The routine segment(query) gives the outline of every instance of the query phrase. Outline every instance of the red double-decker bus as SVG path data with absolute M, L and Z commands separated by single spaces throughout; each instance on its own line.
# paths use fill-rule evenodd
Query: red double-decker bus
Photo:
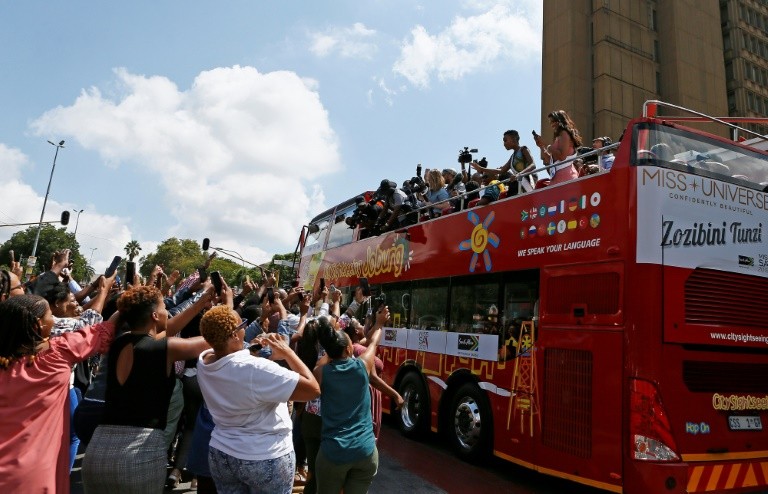
M 698 125 L 646 114 L 629 122 L 610 170 L 428 220 L 397 231 L 370 237 L 343 221 L 355 212 L 355 200 L 347 201 L 316 217 L 302 236 L 299 278 L 306 288 L 316 287 L 320 277 L 346 291 L 346 303 L 361 276 L 385 296 L 392 315 L 378 354 L 385 363 L 384 378 L 404 396 L 405 406 L 396 413 L 403 433 L 412 437 L 432 431 L 448 435 L 458 455 L 473 460 L 491 454 L 534 470 L 613 492 L 642 493 L 751 492 L 768 488 L 768 234 L 768 155 L 755 147 L 692 128 Z M 700 113 L 687 120 L 706 120 Z

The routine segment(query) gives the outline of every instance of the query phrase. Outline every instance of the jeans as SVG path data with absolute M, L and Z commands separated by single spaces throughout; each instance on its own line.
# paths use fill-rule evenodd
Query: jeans
M 80 440 L 75 432 L 74 421 L 74 415 L 77 407 L 81 400 L 80 390 L 72 386 L 69 393 L 70 417 L 70 473 L 72 470 L 80 443 Z
M 219 494 L 291 494 L 292 490 L 295 471 L 295 455 L 293 451 L 279 458 L 267 460 L 244 460 L 236 458 L 220 451 L 213 447 L 209 448 L 209 463 L 212 476 Z

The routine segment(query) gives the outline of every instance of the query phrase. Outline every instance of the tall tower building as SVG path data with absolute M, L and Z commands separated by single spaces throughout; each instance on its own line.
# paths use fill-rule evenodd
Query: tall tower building
M 768 0 L 720 0 L 720 16 L 721 20 L 728 110 L 730 116 L 751 117 L 768 117 Z M 768 126 L 749 124 L 744 127 L 764 135 L 768 132 Z
M 594 137 L 607 135 L 616 140 L 624 129 L 628 120 L 640 115 L 643 101 L 657 99 L 717 116 L 729 115 L 729 101 L 726 86 L 726 66 L 723 47 L 725 23 L 721 29 L 721 11 L 738 11 L 737 4 L 759 4 L 761 12 L 766 10 L 766 0 L 581 0 L 544 0 L 542 95 L 542 130 L 546 133 L 549 129 L 547 115 L 551 110 L 564 109 L 570 114 L 588 145 Z M 738 102 L 740 93 L 734 88 L 734 101 Z

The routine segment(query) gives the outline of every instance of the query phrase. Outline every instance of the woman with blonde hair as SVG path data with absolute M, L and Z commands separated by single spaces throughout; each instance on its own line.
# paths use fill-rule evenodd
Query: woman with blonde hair
M 582 144 L 582 139 L 572 120 L 564 110 L 552 111 L 548 116 L 550 125 L 553 130 L 553 141 L 551 145 L 545 145 L 540 135 L 535 134 L 534 138 L 537 145 L 542 151 L 542 157 L 549 156 L 549 160 L 553 167 L 553 173 L 550 185 L 564 182 L 578 177 L 578 172 L 575 167 L 573 159 L 577 157 L 577 150 Z M 567 163 L 561 164 L 561 162 L 572 160 Z
M 308 401 L 320 395 L 319 385 L 310 371 L 281 335 L 274 333 L 265 334 L 250 349 L 256 351 L 267 345 L 272 349 L 272 359 L 285 361 L 290 369 L 285 368 L 270 360 L 253 355 L 245 346 L 244 338 L 246 321 L 241 321 L 240 316 L 229 307 L 219 306 L 207 311 L 200 323 L 200 332 L 213 349 L 201 353 L 198 362 L 198 380 L 205 402 L 215 424 L 210 440 L 209 457 L 210 471 L 219 492 L 287 494 L 292 492 L 296 461 L 292 439 L 292 423 L 287 405 L 288 401 Z
M 450 196 L 445 186 L 445 181 L 440 171 L 436 169 L 429 169 L 425 175 L 425 180 L 427 184 L 427 189 L 422 196 L 422 200 L 429 204 L 441 203 L 436 207 L 430 209 L 430 217 L 436 217 L 441 215 L 443 209 L 451 206 L 449 202 Z

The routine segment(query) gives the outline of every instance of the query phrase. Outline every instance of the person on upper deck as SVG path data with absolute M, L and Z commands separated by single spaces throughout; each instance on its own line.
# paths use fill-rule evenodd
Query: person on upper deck
M 516 177 L 521 174 L 530 172 L 535 169 L 535 164 L 529 150 L 526 146 L 520 146 L 520 138 L 519 133 L 515 130 L 507 130 L 503 135 L 503 144 L 506 150 L 511 150 L 512 154 L 506 163 L 498 169 L 487 168 L 482 166 L 476 161 L 470 162 L 471 167 L 480 172 L 489 174 L 492 178 L 497 178 L 506 173 L 510 173 Z M 519 191 L 521 187 L 523 191 L 528 191 L 533 190 L 535 181 L 535 175 L 528 175 L 518 178 L 518 180 L 509 183 L 509 195 L 516 195 Z
M 598 163 L 600 171 L 606 171 L 610 170 L 613 164 L 615 158 L 613 154 L 612 150 L 608 150 L 603 154 L 598 155 Z M 604 136 L 593 139 L 592 144 L 592 149 L 600 149 L 604 147 L 609 146 L 612 144 L 611 138 L 607 136 Z
M 396 183 L 389 180 L 383 179 L 376 194 L 385 198 L 384 206 L 377 219 L 376 223 L 379 227 L 380 231 L 385 232 L 402 226 L 406 226 L 415 223 L 413 215 L 407 214 L 412 212 L 413 208 L 408 198 L 407 194 L 398 188 Z
M 542 155 L 548 155 L 554 171 L 550 185 L 564 182 L 579 177 L 572 160 L 577 156 L 577 148 L 582 145 L 582 139 L 572 120 L 564 110 L 552 111 L 548 116 L 550 124 L 553 130 L 553 141 L 551 145 L 545 145 L 541 135 L 535 134 L 534 138 L 537 145 L 542 151 Z

